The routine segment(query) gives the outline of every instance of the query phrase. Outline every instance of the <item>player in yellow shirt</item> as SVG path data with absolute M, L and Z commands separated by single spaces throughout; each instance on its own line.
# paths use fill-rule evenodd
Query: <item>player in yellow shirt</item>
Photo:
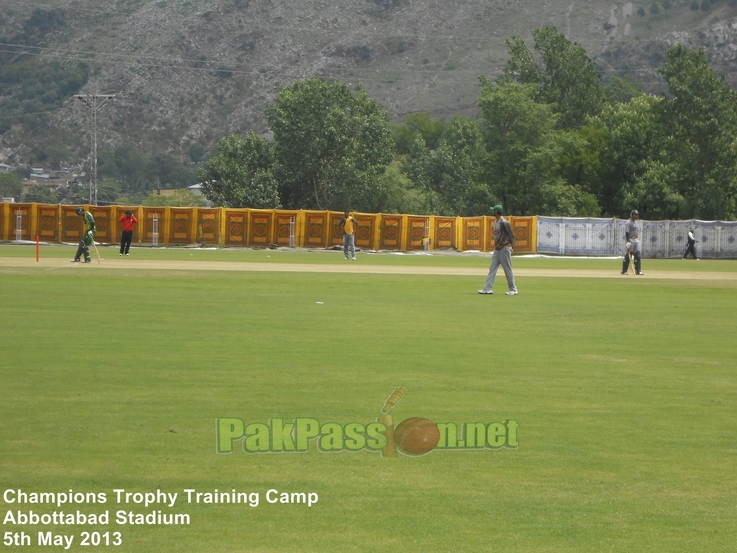
M 355 246 L 354 233 L 358 225 L 357 220 L 351 216 L 348 210 L 344 210 L 344 216 L 339 223 L 343 230 L 344 234 L 343 237 L 343 249 L 345 257 L 345 261 L 349 259 L 349 249 L 352 260 L 356 260 Z

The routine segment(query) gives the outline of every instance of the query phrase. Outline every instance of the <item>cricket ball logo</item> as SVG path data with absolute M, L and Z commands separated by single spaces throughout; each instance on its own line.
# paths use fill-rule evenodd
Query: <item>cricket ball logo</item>
M 404 420 L 394 428 L 392 416 L 388 413 L 399 401 L 403 397 L 406 387 L 400 385 L 387 399 L 379 417 L 378 421 L 386 427 L 385 435 L 388 443 L 382 451 L 384 457 L 397 457 L 397 447 L 404 453 L 410 455 L 423 455 L 428 453 L 436 447 L 440 440 L 440 431 L 437 425 L 431 420 L 420 417 L 414 417 Z
M 514 419 L 493 423 L 475 422 L 457 423 L 451 422 L 437 423 L 423 417 L 409 417 L 395 426 L 390 410 L 395 407 L 405 393 L 406 386 L 399 386 L 387 399 L 376 420 L 368 423 L 350 422 L 345 424 L 334 422 L 321 423 L 318 419 L 311 417 L 298 417 L 292 420 L 275 417 L 267 422 L 247 422 L 242 419 L 230 417 L 220 418 L 216 420 L 216 452 L 222 454 L 233 453 L 236 442 L 241 442 L 242 451 L 249 454 L 268 453 L 305 453 L 315 446 L 321 453 L 362 451 L 381 452 L 383 457 L 396 458 L 399 452 L 409 456 L 423 456 L 434 450 L 468 450 L 518 448 L 518 423 Z

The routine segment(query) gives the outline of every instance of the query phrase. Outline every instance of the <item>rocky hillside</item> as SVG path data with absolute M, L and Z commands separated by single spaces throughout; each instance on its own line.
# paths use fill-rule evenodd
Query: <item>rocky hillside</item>
M 252 129 L 266 131 L 264 112 L 280 86 L 298 78 L 321 77 L 362 84 L 396 121 L 409 112 L 430 110 L 437 116 L 475 113 L 479 75 L 496 75 L 506 62 L 505 39 L 515 34 L 529 40 L 531 29 L 551 24 L 585 46 L 599 64 L 606 80 L 610 74 L 637 76 L 648 91 L 663 90 L 655 69 L 664 62 L 666 49 L 677 41 L 706 49 L 714 68 L 726 74 L 733 85 L 737 84 L 737 8 L 724 1 L 698 3 L 679 0 L 615 3 L 598 0 L 299 0 L 0 0 L 0 40 L 6 65 L 15 62 L 20 54 L 36 57 L 41 64 L 56 60 L 66 67 L 81 60 L 89 64 L 90 76 L 80 93 L 115 93 L 117 98 L 100 109 L 99 133 L 102 144 L 130 144 L 146 152 L 184 154 L 195 144 L 209 151 L 220 136 Z M 16 163 L 44 144 L 44 136 L 86 136 L 91 110 L 71 97 L 50 115 L 45 132 L 32 134 L 17 125 L 0 136 L 0 150 Z M 75 155 L 86 155 L 87 140 L 76 140 Z M 28 25 L 34 17 L 44 24 Z

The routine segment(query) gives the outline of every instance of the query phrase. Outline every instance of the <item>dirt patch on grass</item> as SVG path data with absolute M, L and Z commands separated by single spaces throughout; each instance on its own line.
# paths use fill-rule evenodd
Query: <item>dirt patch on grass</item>
M 32 258 L 8 258 L 0 258 L 0 268 L 7 267 L 42 268 L 46 270 L 82 270 L 87 271 L 112 270 L 235 271 L 326 273 L 383 274 L 470 276 L 483 277 L 488 273 L 486 268 L 416 266 L 365 265 L 358 262 L 347 262 L 336 264 L 281 263 L 166 260 L 144 260 L 125 258 L 103 259 L 101 264 L 94 258 L 91 264 L 73 263 L 59 259 L 41 259 L 38 263 Z M 611 278 L 645 280 L 649 279 L 737 281 L 737 273 L 729 272 L 648 271 L 644 276 L 622 275 L 615 270 L 567 269 L 541 269 L 519 268 L 514 270 L 517 277 Z

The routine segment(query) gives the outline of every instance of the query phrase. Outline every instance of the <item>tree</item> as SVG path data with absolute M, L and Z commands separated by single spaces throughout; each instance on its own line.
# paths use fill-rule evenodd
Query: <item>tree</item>
M 250 130 L 245 137 L 235 134 L 221 139 L 218 143 L 216 152 L 208 161 L 203 164 L 198 172 L 198 176 L 202 183 L 203 195 L 217 206 L 232 207 L 271 208 L 281 207 L 277 185 L 272 173 L 274 159 L 273 148 L 263 137 Z
M 663 154 L 663 145 L 667 134 L 659 122 L 657 111 L 663 99 L 648 95 L 640 95 L 628 102 L 607 106 L 596 121 L 606 132 L 606 140 L 601 150 L 598 185 L 594 191 L 606 216 L 626 217 L 632 209 L 638 209 L 645 216 L 651 219 L 673 217 L 679 212 L 679 201 L 675 194 L 660 192 L 654 195 L 649 193 L 647 183 L 662 183 L 662 180 L 654 179 L 656 173 L 665 174 Z M 669 197 L 669 205 L 658 205 L 655 200 L 656 196 L 660 198 Z
M 207 206 L 207 202 L 203 196 L 196 195 L 187 189 L 180 189 L 169 195 L 160 195 L 152 194 L 148 196 L 142 201 L 142 205 L 147 206 L 191 207 L 203 207 Z
M 8 197 L 17 198 L 20 196 L 22 189 L 22 184 L 21 179 L 16 173 L 5 173 L 0 175 L 0 197 Z
M 52 191 L 49 187 L 36 184 L 32 184 L 29 188 L 27 192 L 22 195 L 21 201 L 29 203 L 40 203 L 49 204 L 56 203 L 56 199 Z
M 52 167 L 57 168 L 59 167 L 61 162 L 68 160 L 70 156 L 69 152 L 65 146 L 55 145 L 48 145 L 43 151 L 44 161 L 51 165 Z
M 323 82 L 317 79 L 297 81 L 280 89 L 273 103 L 265 112 L 274 136 L 275 162 L 274 174 L 280 184 L 280 196 L 286 208 L 372 210 L 379 193 L 379 177 L 392 159 L 392 138 L 388 123 L 388 114 L 359 86 L 353 94 L 344 82 Z
M 104 205 L 115 204 L 118 197 L 120 196 L 121 192 L 120 186 L 115 181 L 105 181 L 98 184 L 97 197 L 98 195 L 98 203 Z
M 496 85 L 482 78 L 482 90 L 479 102 L 483 120 L 488 158 L 486 179 L 491 185 L 491 191 L 495 199 L 501 202 L 509 213 L 523 215 L 542 213 L 550 215 L 558 214 L 567 215 L 568 208 L 560 205 L 554 196 L 560 196 L 563 191 L 560 187 L 562 179 L 553 175 L 558 152 L 555 141 L 557 117 L 550 104 L 543 104 L 536 101 L 537 86 L 533 84 L 522 85 L 506 81 Z M 561 203 L 567 203 L 567 199 L 560 197 Z
M 522 39 L 515 36 L 506 41 L 511 55 L 504 73 L 523 84 L 534 84 L 538 85 L 536 98 L 541 104 L 552 104 L 559 117 L 557 127 L 567 129 L 579 127 L 585 123 L 586 117 L 598 114 L 601 110 L 603 103 L 603 96 L 600 84 L 600 76 L 593 61 L 587 54 L 583 46 L 570 41 L 553 27 L 532 30 L 535 43 L 534 49 L 540 53 L 541 59 L 539 64 Z
M 447 126 L 444 120 L 433 121 L 431 112 L 427 111 L 410 114 L 404 117 L 401 124 L 393 126 L 393 133 L 396 154 L 403 155 L 409 154 L 411 148 L 417 136 L 421 136 L 429 149 L 434 149 L 439 146 L 441 138 L 447 130 Z
M 59 186 L 56 191 L 56 195 L 58 203 L 67 205 L 82 204 L 87 202 L 89 198 L 89 189 L 87 183 L 80 183 L 76 179 L 66 185 Z
M 411 180 L 402 172 L 402 161 L 396 160 L 388 165 L 384 173 L 379 177 L 380 193 L 377 204 L 377 211 L 384 213 L 425 213 L 425 195 L 423 191 L 417 188 Z
M 406 171 L 416 186 L 426 192 L 426 212 L 434 214 L 451 215 L 475 215 L 486 211 L 490 200 L 488 188 L 482 181 L 482 165 L 485 154 L 483 137 L 477 121 L 457 116 L 448 124 L 446 132 L 435 149 L 430 149 L 421 135 L 416 138 L 406 163 Z
M 641 84 L 635 77 L 630 76 L 626 77 L 612 76 L 607 84 L 603 88 L 603 93 L 606 99 L 610 103 L 624 103 L 628 102 L 634 97 L 645 93 Z
M 668 128 L 666 145 L 667 161 L 678 167 L 673 176 L 675 185 L 686 200 L 680 216 L 713 219 L 734 218 L 737 214 L 737 119 L 737 94 L 726 82 L 723 76 L 709 69 L 706 56 L 703 50 L 689 50 L 680 44 L 668 50 L 668 61 L 659 71 L 668 83 L 668 96 L 662 104 L 658 113 L 662 127 Z

